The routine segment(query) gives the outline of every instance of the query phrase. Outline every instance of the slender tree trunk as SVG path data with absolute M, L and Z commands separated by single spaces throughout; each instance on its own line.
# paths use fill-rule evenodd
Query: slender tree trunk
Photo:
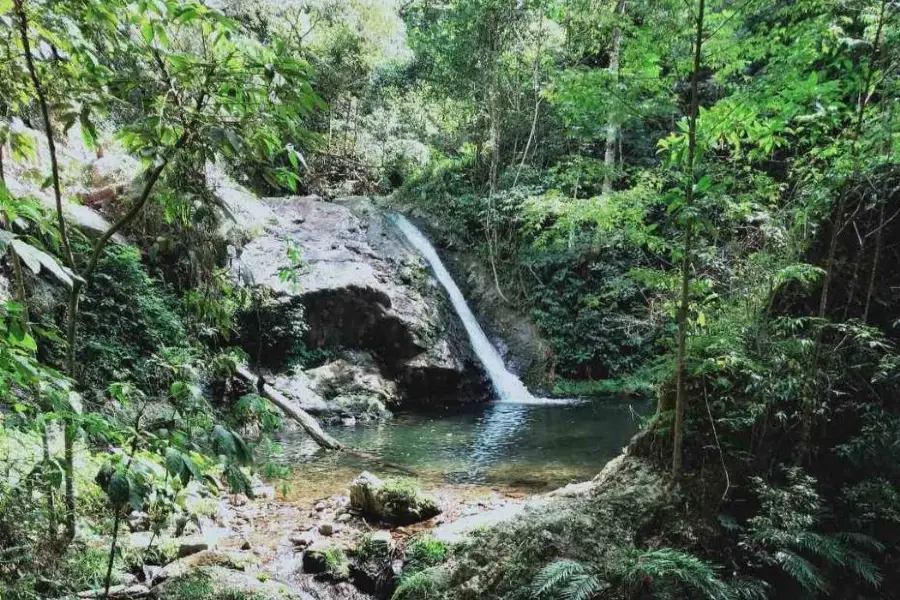
M 612 190 L 612 174 L 616 166 L 616 151 L 619 132 L 619 127 L 615 113 L 611 111 L 606 128 L 605 153 L 604 162 L 607 170 L 602 185 L 602 194 L 609 194 Z M 614 31 L 610 54 L 609 72 L 612 76 L 614 86 L 618 81 L 622 34 L 622 30 L 620 20 L 624 17 L 627 0 L 618 0 L 615 10 L 617 21 Z
M 0 141 L 0 183 L 5 184 L 4 158 L 4 142 Z
M 51 176 L 57 215 L 58 226 L 65 259 L 69 267 L 75 272 L 75 265 L 64 215 L 58 162 L 48 102 L 34 63 L 28 35 L 28 23 L 27 14 L 22 0 L 14 0 L 14 8 L 18 21 L 19 31 L 28 72 L 38 100 L 44 125 L 51 165 Z M 69 540 L 75 537 L 75 499 L 73 464 L 74 427 L 71 417 L 67 416 L 65 420 L 64 452 L 65 476 L 66 530 Z M 72 377 L 71 363 L 67 363 L 67 374 Z
M 109 597 L 109 592 L 110 588 L 115 555 L 119 534 L 122 510 L 117 508 L 115 513 L 111 543 L 108 557 L 107 568 L 104 581 L 104 592 L 102 598 L 107 600 Z
M 864 323 L 868 323 L 869 315 L 875 287 L 877 272 L 879 265 L 881 253 L 883 249 L 883 231 L 885 224 L 885 205 L 888 199 L 887 186 L 886 181 L 880 202 L 878 225 L 877 225 L 875 246 L 873 260 L 867 288 L 864 310 L 862 318 Z M 893 154 L 893 112 L 894 106 L 893 102 L 889 102 L 888 123 L 888 132 L 886 142 L 887 165 L 892 164 Z
M 489 177 L 490 194 L 494 195 L 498 189 L 500 154 L 500 141 L 499 106 L 499 101 L 497 89 L 496 75 L 492 75 L 489 93 L 489 110 L 490 132 L 491 159 Z
M 534 105 L 533 116 L 530 131 L 522 157 L 513 182 L 513 187 L 516 186 L 523 167 L 524 167 L 534 139 L 540 111 L 540 79 L 539 62 L 541 53 L 543 34 L 543 17 L 538 28 L 538 44 L 535 58 L 533 64 L 532 82 L 534 97 Z
M 699 0 L 699 5 L 696 23 L 696 32 L 691 90 L 691 101 L 689 117 L 688 148 L 685 183 L 686 188 L 683 209 L 686 213 L 685 224 L 686 231 L 681 266 L 681 283 L 680 300 L 677 318 L 678 326 L 676 368 L 676 399 L 673 438 L 672 474 L 676 479 L 681 476 L 683 460 L 684 415 L 686 402 L 685 393 L 685 380 L 687 320 L 689 305 L 690 271 L 692 264 L 692 259 L 694 226 L 689 213 L 694 201 L 695 167 L 697 124 L 699 105 L 699 81 L 701 64 L 705 10 L 705 0 Z

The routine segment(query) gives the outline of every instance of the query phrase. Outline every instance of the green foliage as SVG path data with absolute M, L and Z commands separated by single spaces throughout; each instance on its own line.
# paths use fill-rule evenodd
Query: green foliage
M 781 567 L 807 595 L 826 593 L 830 587 L 827 574 L 821 568 L 836 569 L 835 578 L 845 578 L 850 575 L 875 588 L 881 584 L 883 577 L 878 567 L 863 551 L 883 552 L 884 547 L 880 542 L 862 534 L 841 533 L 828 535 L 812 531 L 818 524 L 822 501 L 815 489 L 815 480 L 795 468 L 785 472 L 785 484 L 782 488 L 768 485 L 759 478 L 753 480 L 754 490 L 760 498 L 761 506 L 760 512 L 749 520 L 743 542 L 763 563 Z
M 438 565 L 442 563 L 448 556 L 448 549 L 445 543 L 429 535 L 420 535 L 413 538 L 407 545 L 404 551 L 404 578 L 408 574 L 413 574 Z
M 257 424 L 262 432 L 273 432 L 281 427 L 283 420 L 280 412 L 276 410 L 270 401 L 255 394 L 248 394 L 241 397 L 234 406 L 233 410 L 235 417 L 239 424 Z
M 80 355 L 84 357 L 84 382 L 95 385 L 115 380 L 135 382 L 148 389 L 158 389 L 163 384 L 158 380 L 154 381 L 155 369 L 150 368 L 149 358 L 166 346 L 183 345 L 186 341 L 186 329 L 182 319 L 175 310 L 176 304 L 172 298 L 160 290 L 160 285 L 149 277 L 142 265 L 138 251 L 129 246 L 112 246 L 101 258 L 95 280 L 97 284 L 82 302 L 83 328 L 85 333 L 80 339 Z

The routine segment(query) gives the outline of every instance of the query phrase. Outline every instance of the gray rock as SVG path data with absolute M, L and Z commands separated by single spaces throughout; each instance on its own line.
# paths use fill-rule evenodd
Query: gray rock
M 296 549 L 303 549 L 314 543 L 316 536 L 314 531 L 306 531 L 308 532 L 297 533 L 293 534 L 289 539 Z
M 150 527 L 149 517 L 147 513 L 140 511 L 132 511 L 126 518 L 126 522 L 129 530 L 133 532 L 140 531 L 147 531 Z
M 393 546 L 393 540 L 390 531 L 386 530 L 379 530 L 370 534 L 369 538 L 369 542 L 376 551 L 381 552 L 385 554 L 389 553 Z
M 345 523 L 349 522 L 352 518 L 352 516 L 348 513 L 343 513 L 339 515 L 338 515 L 336 519 L 337 524 L 338 523 Z
M 177 560 L 167 565 L 156 573 L 155 580 L 157 582 L 180 577 L 200 567 L 220 567 L 238 571 L 251 571 L 258 567 L 258 560 L 256 556 L 249 552 L 226 551 L 205 550 Z
M 186 557 L 209 549 L 210 545 L 209 541 L 201 535 L 193 535 L 178 539 L 178 557 Z
M 334 524 L 327 522 L 319 524 L 318 529 L 319 533 L 324 536 L 332 536 L 335 532 L 335 528 Z

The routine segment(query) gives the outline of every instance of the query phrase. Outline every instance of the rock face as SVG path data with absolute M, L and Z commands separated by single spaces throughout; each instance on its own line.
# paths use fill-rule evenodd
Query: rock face
M 331 399 L 359 392 L 365 400 L 373 399 L 385 404 L 448 404 L 485 399 L 490 390 L 462 328 L 421 258 L 402 239 L 387 219 L 367 198 L 350 198 L 335 204 L 312 197 L 268 199 L 254 209 L 243 196 L 235 212 L 243 211 L 245 230 L 252 239 L 244 246 L 234 265 L 235 276 L 247 284 L 259 286 L 270 292 L 269 314 L 257 328 L 264 343 L 250 344 L 249 350 L 274 367 L 300 341 L 309 350 L 352 350 L 364 352 L 371 359 L 351 362 L 361 368 L 341 363 L 326 365 L 320 372 L 308 373 L 314 395 L 305 398 L 307 404 L 315 403 L 335 381 L 335 372 L 344 374 L 351 391 L 332 389 Z M 306 330 L 292 329 L 288 324 L 298 322 L 299 310 L 303 312 Z M 291 246 L 302 253 L 302 261 L 289 254 Z
M 370 519 L 378 519 L 385 522 L 400 525 L 406 525 L 426 520 L 440 513 L 435 500 L 423 494 L 411 483 L 400 481 L 383 481 L 368 472 L 364 472 L 352 482 L 350 489 L 350 507 Z

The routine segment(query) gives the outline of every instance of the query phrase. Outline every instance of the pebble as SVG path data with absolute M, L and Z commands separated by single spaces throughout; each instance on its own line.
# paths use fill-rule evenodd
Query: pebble
M 342 513 L 337 517 L 336 521 L 339 523 L 345 523 L 349 522 L 352 518 L 351 514 L 346 513 Z
M 315 510 L 320 512 L 326 510 L 327 506 L 325 502 L 319 502 L 314 506 Z

